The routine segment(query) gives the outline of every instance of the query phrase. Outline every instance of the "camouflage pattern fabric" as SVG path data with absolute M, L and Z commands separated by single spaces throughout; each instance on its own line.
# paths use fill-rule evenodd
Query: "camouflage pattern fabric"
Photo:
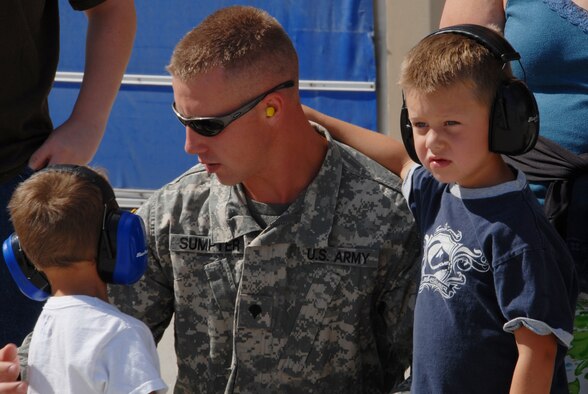
M 248 211 L 242 186 L 226 187 L 198 165 L 158 191 L 138 212 L 146 222 L 150 247 L 149 268 L 144 278 L 133 287 L 111 286 L 113 302 L 123 311 L 143 320 L 159 340 L 173 315 L 175 327 L 175 348 L 178 360 L 178 376 L 175 393 L 303 393 L 325 392 L 346 393 L 386 393 L 402 379 L 411 357 L 412 320 L 418 270 L 419 245 L 412 217 L 403 199 L 398 178 L 358 152 L 334 141 L 322 130 L 329 142 L 328 152 L 316 178 L 288 209 L 265 229 L 260 228 Z

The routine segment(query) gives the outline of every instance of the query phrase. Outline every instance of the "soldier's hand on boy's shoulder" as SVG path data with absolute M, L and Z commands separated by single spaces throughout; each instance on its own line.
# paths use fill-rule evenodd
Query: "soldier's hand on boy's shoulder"
M 0 349 L 0 394 L 23 393 L 27 393 L 27 386 L 26 382 L 17 381 L 20 372 L 20 368 L 18 358 L 17 349 L 14 344 L 9 344 Z

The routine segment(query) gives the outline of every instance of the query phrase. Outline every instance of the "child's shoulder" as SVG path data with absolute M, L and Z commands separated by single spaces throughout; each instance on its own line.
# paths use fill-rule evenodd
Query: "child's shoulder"
M 440 182 L 435 179 L 430 172 L 425 169 L 422 165 L 414 164 L 407 172 L 402 184 L 402 193 L 406 200 L 415 202 L 412 209 L 429 209 L 432 204 L 431 197 L 434 195 L 438 194 L 448 186 Z

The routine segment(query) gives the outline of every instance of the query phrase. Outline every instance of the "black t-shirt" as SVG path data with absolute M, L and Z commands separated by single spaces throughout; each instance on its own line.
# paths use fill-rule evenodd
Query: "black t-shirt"
M 44 142 L 53 128 L 49 113 L 47 100 L 53 81 L 57 67 L 59 55 L 59 23 L 58 0 L 1 0 L 0 6 L 0 181 L 9 178 L 25 166 L 32 153 Z M 70 0 L 71 7 L 78 10 L 88 9 L 106 0 Z

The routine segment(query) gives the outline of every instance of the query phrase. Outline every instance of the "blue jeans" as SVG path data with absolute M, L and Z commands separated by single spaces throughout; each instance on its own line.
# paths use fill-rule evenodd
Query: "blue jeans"
M 23 295 L 13 280 L 2 255 L 0 255 L 0 348 L 9 343 L 14 343 L 20 345 L 25 336 L 31 332 L 42 309 L 43 303 L 31 300 Z M 21 172 L 21 173 L 6 181 L 0 184 L 0 242 L 2 242 L 14 231 L 9 216 L 7 206 L 13 192 L 18 184 L 29 177 L 33 171 L 27 168 Z

